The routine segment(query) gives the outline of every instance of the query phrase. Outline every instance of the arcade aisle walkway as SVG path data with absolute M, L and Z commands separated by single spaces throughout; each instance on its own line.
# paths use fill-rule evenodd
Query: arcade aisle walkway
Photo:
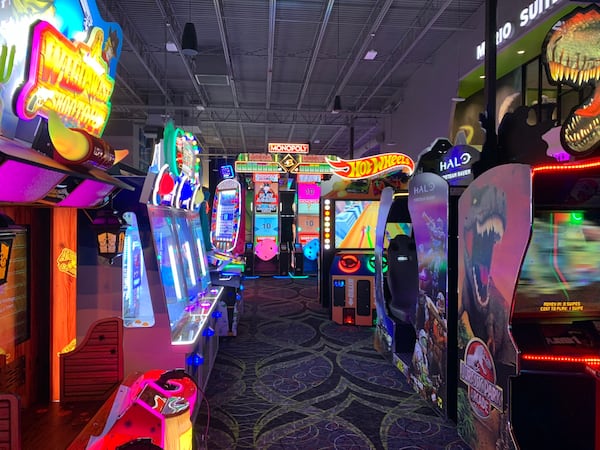
M 372 328 L 341 326 L 332 323 L 319 303 L 316 279 L 283 279 L 261 278 L 245 280 L 244 306 L 237 337 L 223 338 L 206 393 L 210 408 L 210 423 L 206 449 L 346 449 L 432 450 L 439 449 L 469 449 L 458 436 L 454 425 L 442 419 L 414 393 L 398 370 L 380 356 L 373 347 Z M 194 431 L 199 436 L 206 431 L 207 407 L 202 403 Z

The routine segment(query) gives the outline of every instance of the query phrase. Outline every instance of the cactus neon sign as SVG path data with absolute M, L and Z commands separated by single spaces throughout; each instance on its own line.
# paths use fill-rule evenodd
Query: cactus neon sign
M 42 21 L 35 25 L 33 33 L 33 44 L 28 80 L 19 94 L 16 107 L 18 115 L 25 119 L 30 119 L 39 113 L 47 117 L 49 109 L 55 111 L 70 125 L 83 129 L 96 137 L 101 135 L 110 113 L 110 100 L 114 87 L 114 80 L 108 75 L 107 64 L 102 58 L 102 44 L 104 40 L 104 34 L 101 28 L 95 28 L 91 31 L 88 43 L 72 42 L 55 29 L 51 24 Z

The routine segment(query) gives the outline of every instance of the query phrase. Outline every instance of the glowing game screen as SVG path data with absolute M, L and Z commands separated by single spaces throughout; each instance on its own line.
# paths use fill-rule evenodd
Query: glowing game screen
M 334 224 L 335 228 L 335 249 L 373 249 L 375 244 L 375 235 L 379 206 L 379 202 L 375 200 L 335 200 Z
M 524 259 L 515 295 L 513 317 L 521 317 L 556 318 L 568 316 L 571 320 L 600 314 L 600 215 L 591 211 L 550 212 L 545 210 L 534 217 L 532 237 Z
M 198 255 L 196 245 L 195 236 L 192 231 L 191 224 L 188 219 L 186 210 L 178 210 L 173 212 L 175 220 L 175 227 L 177 240 L 180 253 L 181 261 L 183 268 L 183 275 L 188 293 L 188 297 L 195 297 L 200 293 L 201 287 L 199 283 L 200 275 Z
M 277 240 L 278 235 L 279 231 L 278 222 L 278 216 L 270 214 L 255 214 L 255 229 L 254 227 L 255 234 L 255 239 L 257 243 L 264 239 L 270 239 Z
M 159 206 L 148 205 L 148 212 L 161 280 L 166 300 L 172 330 L 176 327 L 177 323 L 183 318 L 186 307 L 189 303 L 189 297 L 186 285 L 186 274 L 183 266 L 184 252 L 180 251 L 180 247 L 176 237 L 175 221 L 168 208 Z
M 216 216 L 216 224 L 214 240 L 233 240 L 234 234 L 234 226 L 239 202 L 237 200 L 237 191 L 234 189 L 226 189 L 218 192 L 218 202 L 219 206 Z
M 321 192 L 320 185 L 316 183 L 298 183 L 297 191 L 298 207 L 298 215 L 319 215 L 319 204 Z
M 145 267 L 142 247 L 136 215 L 131 212 L 126 212 L 122 215 L 127 222 L 128 226 L 125 237 L 123 256 L 122 285 L 122 312 L 123 322 L 125 327 L 149 327 L 154 325 L 155 321 Z
M 208 289 L 210 284 L 210 274 L 207 268 L 208 264 L 207 257 L 205 251 L 204 237 L 200 215 L 198 214 L 191 218 L 191 224 L 193 235 L 194 245 L 199 263 L 200 276 L 201 290 L 204 291 Z
M 391 240 L 398 235 L 406 235 L 410 236 L 412 231 L 412 223 L 405 223 L 387 222 L 385 230 L 383 248 L 387 249 Z

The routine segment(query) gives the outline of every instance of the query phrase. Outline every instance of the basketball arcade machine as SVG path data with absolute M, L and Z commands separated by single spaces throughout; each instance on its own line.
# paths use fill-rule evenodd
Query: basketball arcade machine
M 399 190 L 403 187 L 414 169 L 414 162 L 406 155 L 399 153 L 391 153 L 353 160 L 327 160 L 335 174 L 326 185 L 322 185 L 321 261 L 320 270 L 320 295 L 323 306 L 330 307 L 332 320 L 339 324 L 373 326 L 376 319 L 375 292 L 375 235 L 381 191 L 387 185 Z M 385 179 L 381 176 L 385 173 L 389 174 Z

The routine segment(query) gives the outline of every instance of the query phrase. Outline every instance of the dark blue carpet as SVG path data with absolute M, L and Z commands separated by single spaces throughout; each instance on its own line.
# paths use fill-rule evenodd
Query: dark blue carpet
M 380 355 L 373 347 L 373 328 L 341 326 L 330 321 L 328 311 L 320 307 L 316 279 L 283 279 L 262 278 L 245 281 L 244 310 L 240 320 L 237 337 L 221 338 L 219 353 L 207 387 L 206 397 L 210 405 L 210 425 L 206 445 L 208 449 L 391 449 L 469 449 L 458 436 L 454 425 L 440 417 L 415 394 L 401 373 Z M 195 429 L 198 435 L 204 432 L 207 418 L 206 406 L 202 404 Z

